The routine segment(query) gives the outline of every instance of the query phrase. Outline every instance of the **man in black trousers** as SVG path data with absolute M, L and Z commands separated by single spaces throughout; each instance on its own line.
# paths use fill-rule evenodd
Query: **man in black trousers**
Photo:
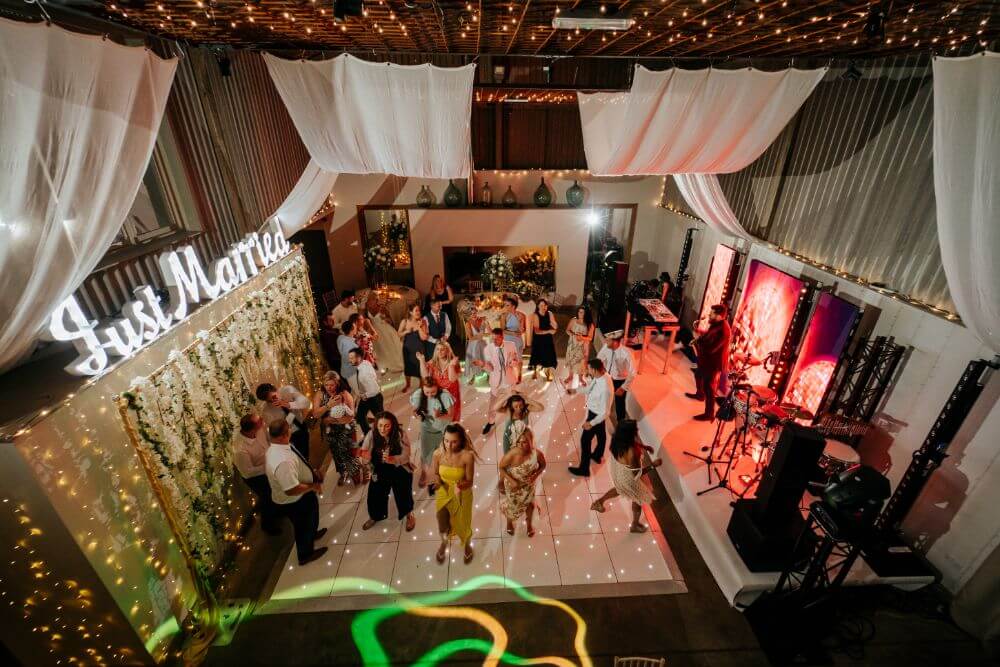
M 697 393 L 686 393 L 687 397 L 697 400 L 703 400 L 705 404 L 704 412 L 692 418 L 698 421 L 713 421 L 715 414 L 715 399 L 718 376 L 727 364 L 731 334 L 730 326 L 727 320 L 727 307 L 723 304 L 712 305 L 709 317 L 709 329 L 692 342 L 698 354 Z

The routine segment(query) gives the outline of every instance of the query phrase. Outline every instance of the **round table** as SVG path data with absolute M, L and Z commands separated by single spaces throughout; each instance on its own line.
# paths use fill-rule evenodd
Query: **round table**
M 376 289 L 377 299 L 381 311 L 386 315 L 393 326 L 397 327 L 402 320 L 406 318 L 409 309 L 420 302 L 420 295 L 415 289 L 401 285 L 388 285 L 387 287 Z M 356 299 L 359 305 L 363 307 L 367 302 L 371 289 L 365 288 L 356 292 Z

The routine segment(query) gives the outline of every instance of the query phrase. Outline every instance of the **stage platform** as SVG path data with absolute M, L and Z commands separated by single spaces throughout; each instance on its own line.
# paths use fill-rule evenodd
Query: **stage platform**
M 726 532 L 732 509 L 733 493 L 726 489 L 717 489 L 700 496 L 696 493 L 710 485 L 704 463 L 686 455 L 685 451 L 701 454 L 700 447 L 711 443 L 717 425 L 694 421 L 690 418 L 702 411 L 703 404 L 685 397 L 683 393 L 695 391 L 691 364 L 679 353 L 670 354 L 667 376 L 657 372 L 663 367 L 665 348 L 661 342 L 652 344 L 630 396 L 628 408 L 630 415 L 638 420 L 642 439 L 646 444 L 655 448 L 665 463 L 657 470 L 676 508 L 716 581 L 731 604 L 738 607 L 746 606 L 777 583 L 780 572 L 751 572 L 742 561 Z M 892 584 L 910 590 L 934 583 L 931 576 L 879 578 L 860 557 L 847 576 L 846 585 Z M 712 483 L 719 479 L 713 475 Z
M 526 377 L 522 390 L 547 407 L 530 424 L 549 463 L 536 488 L 535 536 L 528 538 L 523 518 L 517 523 L 514 537 L 506 534 L 497 491 L 501 423 L 487 437 L 481 435 L 489 395 L 484 376 L 474 388 L 463 384 L 463 424 L 469 429 L 481 460 L 477 466 L 474 484 L 475 511 L 473 520 L 475 559 L 464 565 L 460 546 L 454 541 L 447 563 L 439 565 L 434 558 L 439 542 L 433 500 L 414 483 L 416 527 L 412 533 L 405 532 L 390 500 L 390 518 L 365 532 L 360 527 L 368 516 L 365 502 L 366 486 L 336 486 L 333 470 L 329 471 L 320 501 L 321 526 L 329 528 L 321 543 L 330 549 L 324 558 L 300 568 L 293 549 L 284 563 L 271 574 L 269 599 L 257 613 L 279 613 L 367 609 L 431 595 L 435 605 L 487 603 L 523 600 L 522 593 L 563 600 L 587 597 L 614 597 L 687 592 L 681 574 L 652 512 L 646 511 L 647 533 L 635 535 L 627 530 L 631 519 L 628 503 L 618 498 L 609 502 L 603 515 L 590 510 L 591 503 L 611 486 L 606 460 L 588 480 L 571 476 L 566 466 L 577 461 L 579 432 L 585 410 L 583 395 L 568 396 L 557 383 Z M 397 375 L 383 384 L 387 408 L 399 416 L 416 449 L 420 425 L 401 390 L 402 382 Z M 471 590 L 465 590 L 466 582 L 483 575 L 496 577 Z M 313 439 L 312 448 L 322 448 L 318 438 Z

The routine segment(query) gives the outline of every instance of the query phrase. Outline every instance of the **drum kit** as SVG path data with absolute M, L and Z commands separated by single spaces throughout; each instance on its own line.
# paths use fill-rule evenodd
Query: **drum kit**
M 732 361 L 741 367 L 728 374 L 730 391 L 722 400 L 717 415 L 717 427 L 712 443 L 701 448 L 703 454 L 683 453 L 706 464 L 709 486 L 698 492 L 699 496 L 719 488 L 728 489 L 741 499 L 754 489 L 771 460 L 781 429 L 792 421 L 812 421 L 815 415 L 795 403 L 780 403 L 775 391 L 766 386 L 747 384 L 747 369 L 763 362 L 744 355 L 733 355 Z M 743 459 L 749 457 L 754 463 L 752 471 L 738 476 L 743 485 L 741 490 L 734 489 L 732 477 L 736 475 L 734 468 Z M 723 439 L 727 423 L 733 423 L 733 429 Z M 719 479 L 713 484 L 713 474 Z

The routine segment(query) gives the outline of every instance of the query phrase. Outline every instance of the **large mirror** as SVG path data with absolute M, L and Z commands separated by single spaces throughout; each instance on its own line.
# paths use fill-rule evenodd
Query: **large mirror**
M 371 248 L 379 247 L 384 248 L 392 259 L 391 266 L 387 268 L 377 277 L 365 267 L 371 285 L 381 280 L 389 284 L 414 287 L 414 278 L 408 207 L 359 206 L 358 217 L 364 256 Z

